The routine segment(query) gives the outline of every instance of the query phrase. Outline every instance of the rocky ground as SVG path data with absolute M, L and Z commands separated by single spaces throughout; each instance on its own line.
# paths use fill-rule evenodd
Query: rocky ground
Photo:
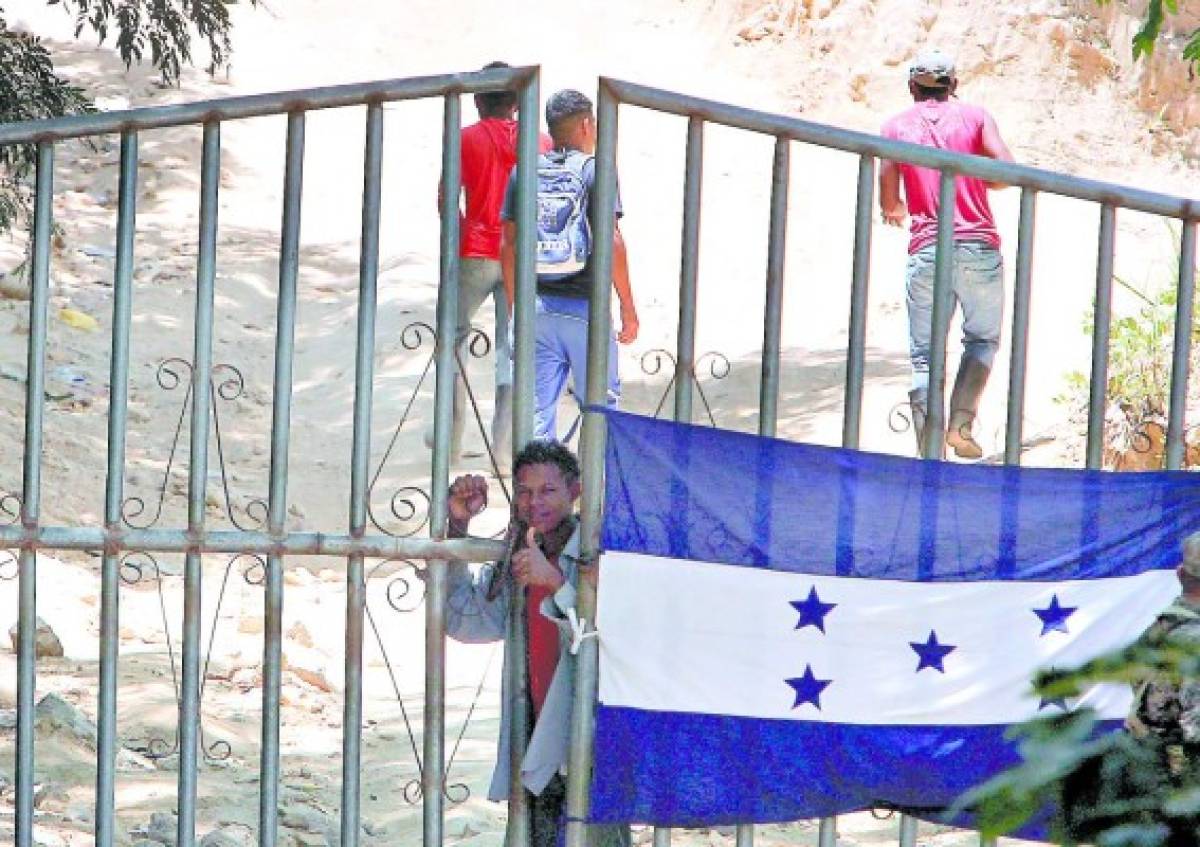
M 273 4 L 235 7 L 235 60 L 228 77 L 187 73 L 179 90 L 162 90 L 144 70 L 125 70 L 110 52 L 75 40 L 60 9 L 30 1 L 16 13 L 43 35 L 68 73 L 107 109 L 472 68 L 498 57 L 543 65 L 542 92 L 570 85 L 588 91 L 601 73 L 872 132 L 904 99 L 903 62 L 927 41 L 959 52 L 964 95 L 988 104 L 1020 159 L 1077 173 L 1185 194 L 1195 185 L 1195 94 L 1177 82 L 1167 49 L 1147 73 L 1131 68 L 1121 47 L 1129 20 L 1079 2 L 1028 2 L 996 8 L 963 0 L 778 0 L 770 3 L 586 0 L 567 8 L 539 0 L 517 13 L 481 0 Z M 362 143 L 361 109 L 309 116 L 288 522 L 297 529 L 341 531 L 346 527 Z M 61 145 L 56 170 L 56 217 L 42 511 L 47 523 L 94 526 L 102 520 L 116 190 L 116 142 Z M 216 526 L 252 525 L 266 490 L 284 124 L 275 118 L 224 126 L 215 349 L 226 391 L 216 404 L 222 439 L 210 470 L 209 520 Z M 428 488 L 429 458 L 419 436 L 430 415 L 429 338 L 409 323 L 432 321 L 437 273 L 436 179 L 440 125 L 438 103 L 387 107 L 372 496 L 376 530 L 420 531 L 424 501 L 406 487 Z M 184 514 L 187 439 L 174 437 L 186 401 L 172 357 L 190 357 L 200 132 L 182 128 L 143 134 L 140 184 L 125 513 L 131 525 L 179 526 Z M 794 146 L 780 435 L 824 444 L 840 440 L 855 158 Z M 718 424 L 755 429 L 771 141 L 713 126 L 707 131 L 698 349 L 721 354 L 701 382 Z M 333 560 L 297 556 L 286 563 L 282 829 L 290 846 L 317 847 L 338 841 L 344 606 L 344 565 Z M 121 845 L 172 847 L 175 784 L 174 720 L 182 596 L 182 560 L 165 555 L 154 562 L 134 557 L 123 569 L 119 718 L 118 835 Z M 96 709 L 99 559 L 67 554 L 39 557 L 38 614 L 55 633 L 62 652 L 38 660 L 38 841 L 47 847 L 91 844 Z M 262 595 L 255 559 L 211 557 L 204 564 L 205 763 L 200 775 L 199 829 L 210 847 L 250 843 L 257 825 Z M 364 688 L 363 838 L 367 844 L 414 843 L 421 825 L 415 794 L 423 677 L 421 590 L 405 563 L 372 563 Z M 674 348 L 684 122 L 624 108 L 620 168 L 635 291 L 642 314 L 642 339 L 622 353 L 626 408 L 651 413 L 667 385 L 653 351 Z M 1045 196 L 1040 203 L 1026 431 L 1041 443 L 1025 457 L 1033 464 L 1078 463 L 1076 430 L 1055 400 L 1070 370 L 1087 369 L 1089 341 L 1080 330 L 1091 299 L 1097 217 L 1094 207 Z M 489 647 L 451 645 L 448 666 L 449 723 L 454 739 L 471 716 L 453 760 L 447 830 L 451 844 L 499 845 L 504 810 L 483 800 L 498 718 L 499 653 Z M 909 453 L 911 436 L 888 425 L 908 386 L 902 287 L 904 234 L 878 227 L 874 241 L 863 447 Z M 1 282 L 0 353 L 0 493 L 20 491 L 28 319 L 17 273 Z M 1157 220 L 1119 216 L 1118 271 L 1138 284 L 1160 285 L 1174 260 L 1168 230 Z M 0 636 L 0 838 L 9 837 L 12 819 L 14 656 Z M 1003 352 L 981 414 L 988 449 L 1002 446 L 1007 359 Z M 842 821 L 842 845 L 894 841 L 896 824 L 863 814 Z M 757 844 L 814 844 L 814 824 L 762 827 Z M 0 628 L 17 620 L 14 564 L 0 561 Z M 1015 243 L 1016 193 L 995 198 L 1010 264 Z M 490 359 L 469 365 L 485 420 L 490 414 Z M 971 837 L 925 825 L 922 844 L 963 846 Z M 480 437 L 472 432 L 460 470 L 486 471 Z M 25 244 L 18 235 L 0 242 L 0 267 L 16 267 Z M 728 832 L 681 834 L 683 844 L 729 843 Z M 503 526 L 505 510 L 497 505 L 480 525 L 488 533 Z

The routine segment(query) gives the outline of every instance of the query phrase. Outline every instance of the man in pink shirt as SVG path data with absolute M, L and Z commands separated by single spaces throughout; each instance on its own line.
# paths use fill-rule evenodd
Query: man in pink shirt
M 1004 297 L 999 237 L 988 199 L 988 190 L 1005 186 L 961 175 L 956 177 L 953 294 L 963 313 L 964 351 L 951 395 L 946 442 L 960 458 L 979 459 L 983 451 L 971 432 L 980 399 L 999 343 Z M 911 216 L 909 252 L 906 279 L 913 381 L 910 395 L 919 452 L 922 446 L 927 408 L 940 173 L 936 170 L 884 160 L 880 174 L 880 201 L 884 223 L 900 227 Z M 918 55 L 909 68 L 909 87 L 915 105 L 885 122 L 882 132 L 883 137 L 964 153 L 980 155 L 1008 162 L 1014 161 L 991 115 L 984 109 L 955 99 L 957 84 L 954 60 L 939 51 L 927 51 Z

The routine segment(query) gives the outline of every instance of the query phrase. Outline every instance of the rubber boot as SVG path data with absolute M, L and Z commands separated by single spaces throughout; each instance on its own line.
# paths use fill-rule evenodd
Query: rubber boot
M 924 387 L 909 391 L 910 406 L 918 459 L 924 457 L 925 429 L 926 425 L 928 392 Z
M 991 369 L 973 357 L 964 357 L 961 362 L 950 398 L 950 416 L 946 432 L 946 442 L 960 458 L 976 460 L 983 456 L 983 450 L 974 438 L 972 431 L 980 398 Z
M 505 477 L 510 476 L 512 457 L 512 445 L 513 397 L 511 385 L 498 385 L 496 391 L 491 432 L 493 453 L 499 475 Z

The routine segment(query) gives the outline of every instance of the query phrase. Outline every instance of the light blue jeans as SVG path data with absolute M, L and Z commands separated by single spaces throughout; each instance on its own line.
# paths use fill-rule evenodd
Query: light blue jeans
M 997 249 L 985 242 L 955 242 L 952 287 L 954 302 L 962 307 L 964 358 L 974 358 L 990 369 L 999 345 L 1004 299 L 1001 255 Z M 931 245 L 909 256 L 906 279 L 913 389 L 928 389 L 936 247 Z
M 460 258 L 457 326 L 458 343 L 462 344 L 471 329 L 471 321 L 489 295 L 494 299 L 495 327 L 494 351 L 495 357 L 495 383 L 497 387 L 512 385 L 512 356 L 507 299 L 502 280 L 500 260 L 478 258 Z
M 536 301 L 536 318 L 534 438 L 558 440 L 557 407 L 569 374 L 576 399 L 582 404 L 586 397 L 587 369 L 588 301 L 574 298 L 539 295 Z M 620 396 L 620 384 L 617 365 L 617 348 L 615 334 L 609 333 L 609 351 L 607 405 L 615 409 Z

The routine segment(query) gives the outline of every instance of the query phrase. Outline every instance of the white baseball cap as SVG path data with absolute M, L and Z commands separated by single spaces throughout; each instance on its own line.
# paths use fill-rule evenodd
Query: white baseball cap
M 925 88 L 948 88 L 956 78 L 956 72 L 954 59 L 946 53 L 936 49 L 928 49 L 919 53 L 909 65 L 909 79 Z

